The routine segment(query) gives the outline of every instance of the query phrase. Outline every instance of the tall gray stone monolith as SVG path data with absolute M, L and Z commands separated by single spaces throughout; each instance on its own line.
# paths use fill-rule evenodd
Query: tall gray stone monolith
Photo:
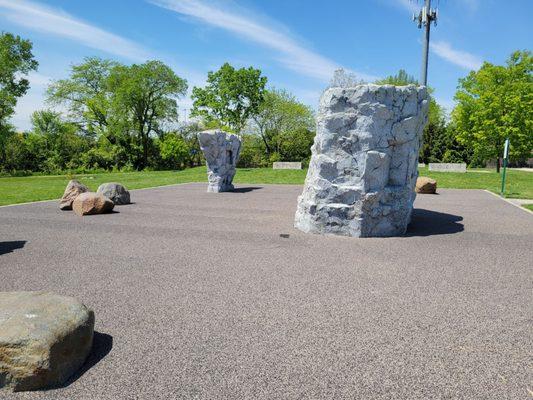
M 198 133 L 198 137 L 201 149 L 203 152 L 206 160 L 208 177 L 208 192 L 221 192 L 230 191 L 234 189 L 232 181 L 236 172 L 236 167 L 240 152 L 241 146 L 241 141 L 237 135 L 224 132 L 220 130 L 209 130 Z
M 295 217 L 295 227 L 305 232 L 361 237 L 404 235 L 410 220 L 415 194 L 414 189 L 418 173 L 418 154 L 424 127 L 427 121 L 428 103 L 427 91 L 424 87 L 380 85 L 365 84 L 347 88 L 337 87 L 326 90 L 321 97 L 317 121 L 317 132 L 312 150 L 312 155 L 302 195 L 298 199 L 298 205 Z

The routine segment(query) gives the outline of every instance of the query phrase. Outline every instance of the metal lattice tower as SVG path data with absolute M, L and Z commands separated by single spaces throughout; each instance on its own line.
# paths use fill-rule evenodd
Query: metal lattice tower
M 430 30 L 431 23 L 432 21 L 436 27 L 438 15 L 437 9 L 431 9 L 431 0 L 425 0 L 424 5 L 418 15 L 413 14 L 413 21 L 417 22 L 419 28 L 424 28 L 423 47 L 422 60 L 421 77 L 420 84 L 427 86 L 428 57 L 429 50 Z

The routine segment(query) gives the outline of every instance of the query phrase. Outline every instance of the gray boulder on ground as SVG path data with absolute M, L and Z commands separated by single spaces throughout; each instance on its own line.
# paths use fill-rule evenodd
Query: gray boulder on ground
M 412 85 L 400 87 L 365 84 L 346 88 L 336 87 L 326 90 L 321 97 L 317 121 L 317 132 L 312 150 L 312 156 L 302 195 L 298 199 L 298 205 L 295 217 L 295 227 L 305 232 L 363 237 L 400 235 L 404 233 L 410 220 L 415 195 L 414 188 L 418 173 L 418 153 L 424 127 L 427 121 L 428 101 L 426 88 Z
M 121 184 L 112 182 L 113 183 L 105 183 L 100 185 L 97 190 L 97 193 L 103 194 L 106 197 L 113 201 L 115 205 L 121 205 L 130 204 L 130 194 L 128 190 Z
M 241 145 L 241 141 L 237 135 L 227 133 L 220 130 L 208 130 L 198 134 L 201 149 L 205 155 L 208 172 L 208 192 L 219 192 L 230 191 L 234 189 L 232 181 L 236 172 L 236 166 L 240 153 Z
M 112 211 L 114 207 L 114 203 L 108 198 L 101 194 L 92 192 L 87 192 L 79 195 L 74 201 L 72 205 L 73 210 L 76 214 L 80 216 L 106 213 Z
M 425 194 L 435 194 L 437 189 L 437 181 L 428 177 L 418 177 L 416 182 L 416 186 L 415 189 L 416 193 Z
M 93 337 L 94 313 L 74 298 L 62 296 L 47 292 L 0 292 L 0 391 L 21 391 L 42 389 L 61 385 L 82 366 L 91 350 Z
M 68 184 L 60 201 L 60 206 L 59 206 L 61 210 L 72 210 L 72 204 L 74 200 L 79 194 L 84 193 L 90 191 L 87 187 L 76 180 L 70 180 Z

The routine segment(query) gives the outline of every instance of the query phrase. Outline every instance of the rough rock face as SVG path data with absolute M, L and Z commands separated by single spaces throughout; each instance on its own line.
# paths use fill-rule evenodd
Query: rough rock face
M 91 350 L 93 337 L 94 315 L 92 311 L 75 299 L 46 292 L 0 292 L 0 390 L 17 391 L 35 390 L 60 385 L 82 366 Z
M 108 198 L 101 194 L 91 192 L 87 192 L 79 195 L 73 202 L 72 207 L 75 213 L 80 216 L 86 215 L 99 214 L 110 212 L 114 207 L 114 203 Z
M 90 191 L 87 187 L 76 180 L 70 180 L 64 192 L 63 196 L 60 201 L 60 206 L 59 206 L 61 210 L 72 210 L 72 204 L 74 200 L 79 194 L 84 193 Z
M 437 189 L 437 181 L 428 177 L 418 177 L 416 182 L 416 186 L 415 189 L 416 193 L 425 194 L 435 194 Z
M 426 88 L 412 85 L 401 87 L 386 85 L 359 85 L 354 87 L 329 89 L 322 94 L 317 121 L 317 132 L 312 150 L 312 156 L 302 195 L 298 199 L 298 206 L 295 218 L 295 227 L 305 232 L 363 237 L 400 235 L 404 233 L 410 220 L 415 195 L 414 188 L 417 177 L 418 153 L 424 127 L 427 121 L 428 102 Z
M 130 204 L 130 193 L 125 187 L 118 183 L 104 183 L 98 187 L 97 192 L 112 200 L 115 205 L 121 205 Z
M 236 165 L 239 157 L 241 146 L 241 142 L 238 136 L 219 130 L 208 130 L 198 134 L 201 149 L 206 159 L 208 174 L 208 192 L 219 192 L 230 191 L 234 189 L 232 182 L 234 176 L 236 172 Z

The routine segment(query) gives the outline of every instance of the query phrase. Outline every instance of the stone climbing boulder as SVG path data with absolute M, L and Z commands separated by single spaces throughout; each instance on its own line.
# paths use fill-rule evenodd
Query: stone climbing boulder
M 428 177 L 418 177 L 416 182 L 416 186 L 415 189 L 416 193 L 425 194 L 435 194 L 437 189 L 437 181 Z
M 79 194 L 84 193 L 90 191 L 87 187 L 76 180 L 70 180 L 64 192 L 63 196 L 60 201 L 60 205 L 59 206 L 61 210 L 72 210 L 72 204 L 74 200 Z
M 424 127 L 427 121 L 428 101 L 426 88 L 412 85 L 399 87 L 388 85 L 365 84 L 352 87 L 334 87 L 327 90 L 322 95 L 317 116 L 317 131 L 312 149 L 312 155 L 302 195 L 298 199 L 297 211 L 295 217 L 295 227 L 305 232 L 362 237 L 403 235 L 409 222 L 415 197 L 414 189 L 418 173 L 418 154 Z
M 93 337 L 94 313 L 74 298 L 62 296 L 47 292 L 0 292 L 0 398 L 2 391 L 22 391 L 42 389 L 61 385 L 82 366 L 91 350 Z
M 130 193 L 125 187 L 118 183 L 104 183 L 98 187 L 97 192 L 103 195 L 113 201 L 115 205 L 121 205 L 130 204 Z
M 75 213 L 80 216 L 106 213 L 112 211 L 114 207 L 114 203 L 109 199 L 103 195 L 98 193 L 91 192 L 87 192 L 79 195 L 73 202 L 72 207 Z
M 236 165 L 239 157 L 241 146 L 241 141 L 237 135 L 227 133 L 220 130 L 208 130 L 198 134 L 201 149 L 206 159 L 208 174 L 208 192 L 219 192 L 230 191 L 234 189 L 232 181 L 236 172 Z

